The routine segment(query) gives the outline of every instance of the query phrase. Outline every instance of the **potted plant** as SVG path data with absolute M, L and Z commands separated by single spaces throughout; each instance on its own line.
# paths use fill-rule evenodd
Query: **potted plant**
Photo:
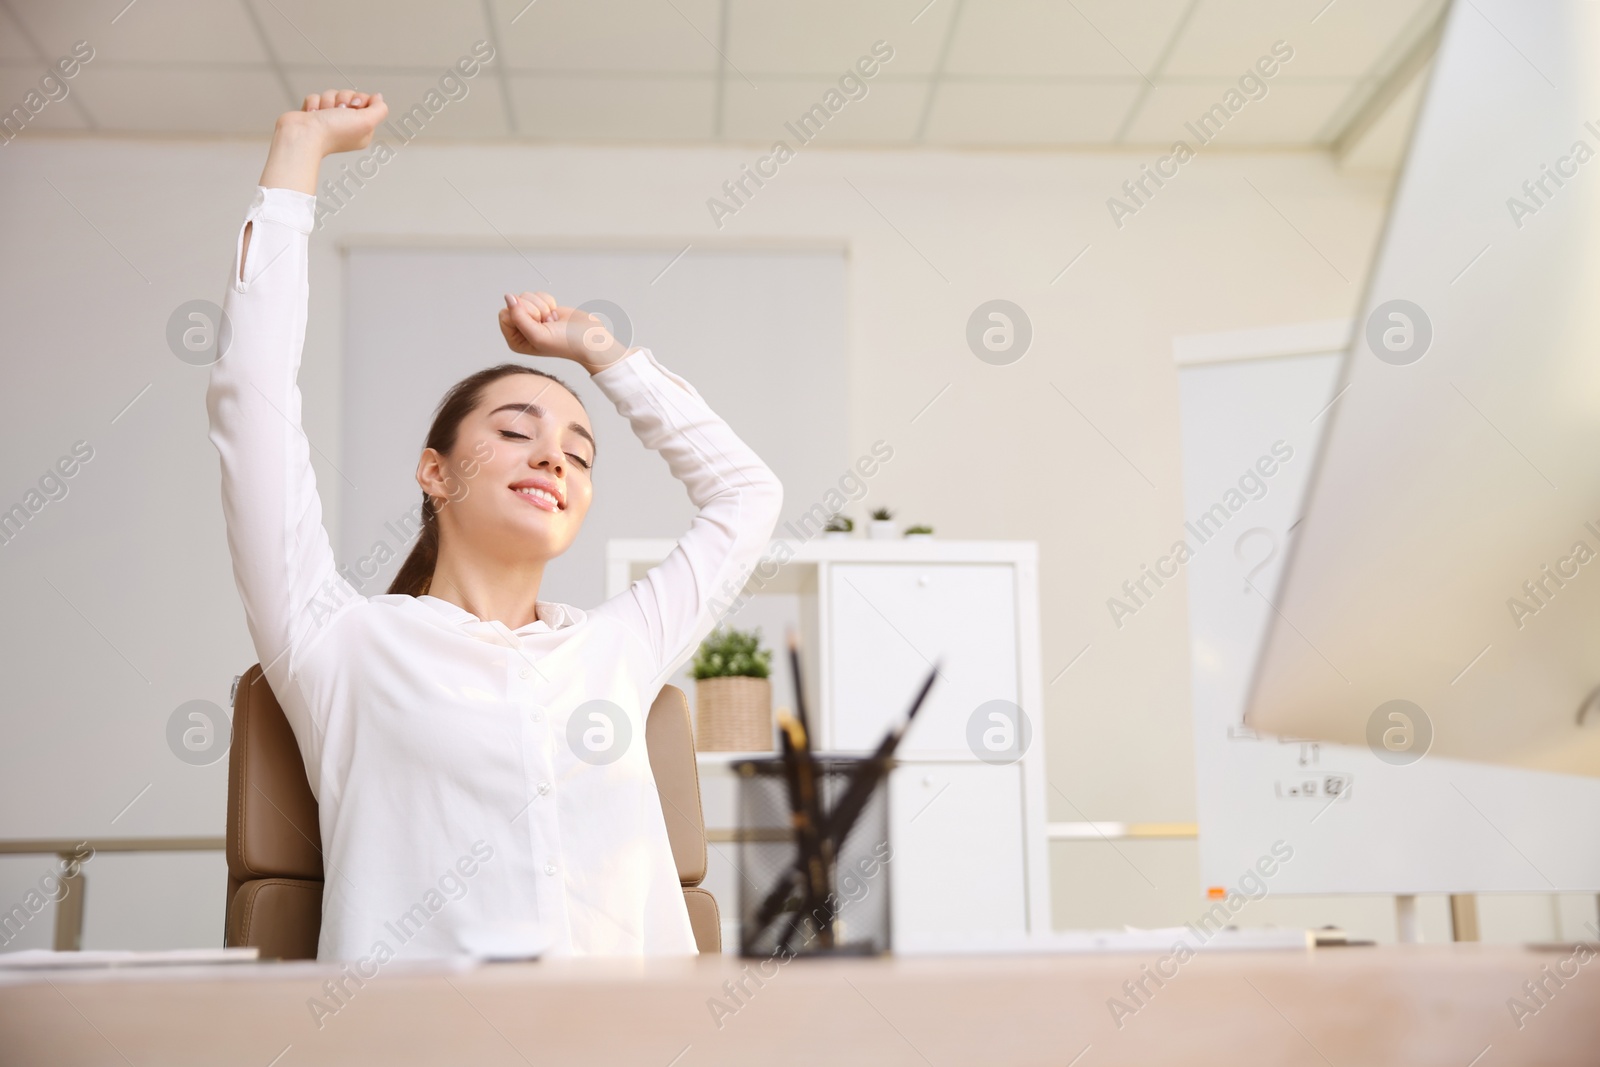
M 853 519 L 834 512 L 824 526 L 824 539 L 849 539 L 854 528 Z
M 869 529 L 869 537 L 873 539 L 893 538 L 896 533 L 896 527 L 892 520 L 892 511 L 886 507 L 880 507 L 872 510 L 872 522 Z
M 696 684 L 695 744 L 698 751 L 773 751 L 770 669 L 771 651 L 760 647 L 760 628 L 748 631 L 718 626 L 700 645 L 693 660 L 691 672 Z
M 904 534 L 904 538 L 925 540 L 931 538 L 933 534 L 933 529 L 930 525 L 918 524 L 907 528 Z

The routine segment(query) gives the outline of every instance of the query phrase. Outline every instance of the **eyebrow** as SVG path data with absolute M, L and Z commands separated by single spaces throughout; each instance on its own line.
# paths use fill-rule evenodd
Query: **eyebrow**
M 525 413 L 531 414 L 537 418 L 543 418 L 548 412 L 543 406 L 531 401 L 523 404 L 513 403 L 504 404 L 488 413 L 492 415 L 507 410 L 515 411 L 520 414 Z M 589 441 L 592 450 L 597 451 L 597 444 L 588 430 L 579 423 L 574 421 L 569 423 L 566 428 L 574 432 Z

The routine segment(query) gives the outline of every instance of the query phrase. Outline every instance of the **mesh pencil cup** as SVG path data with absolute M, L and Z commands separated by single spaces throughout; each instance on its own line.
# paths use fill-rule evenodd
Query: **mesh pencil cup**
M 878 955 L 888 951 L 890 943 L 889 881 L 892 851 L 888 838 L 887 777 L 895 761 L 861 757 L 831 757 L 815 759 L 823 825 L 827 825 L 856 774 L 867 769 L 879 775 L 878 783 L 826 868 L 820 895 L 807 892 L 805 881 L 790 877 L 800 855 L 800 841 L 791 820 L 789 782 L 782 758 L 744 759 L 731 765 L 738 780 L 738 803 L 740 954 L 744 957 Z

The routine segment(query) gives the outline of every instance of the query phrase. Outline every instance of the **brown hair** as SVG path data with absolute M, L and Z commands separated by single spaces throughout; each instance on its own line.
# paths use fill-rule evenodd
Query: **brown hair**
M 520 373 L 542 376 L 567 389 L 577 398 L 576 392 L 554 375 L 520 364 L 507 362 L 481 370 L 459 381 L 447 391 L 435 410 L 433 421 L 424 444 L 446 457 L 454 450 L 461 422 L 479 405 L 488 386 L 501 378 Z M 387 593 L 420 596 L 428 592 L 438 557 L 439 540 L 438 503 L 424 490 L 422 507 L 423 525 L 416 542 L 388 588 Z

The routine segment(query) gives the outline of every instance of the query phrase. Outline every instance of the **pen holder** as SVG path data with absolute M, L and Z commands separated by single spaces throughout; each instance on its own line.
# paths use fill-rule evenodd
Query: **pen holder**
M 801 906 L 799 890 L 785 895 L 783 908 L 761 931 L 755 928 L 765 902 L 788 879 L 801 849 L 791 819 L 788 782 L 782 758 L 747 759 L 731 764 L 738 781 L 738 805 L 740 953 L 743 957 L 877 955 L 889 951 L 889 883 L 892 852 L 888 838 L 887 800 L 888 774 L 895 761 L 860 757 L 817 757 L 816 764 L 818 792 L 824 823 L 831 816 L 857 772 L 876 763 L 879 781 L 827 868 L 830 893 L 808 909 Z

